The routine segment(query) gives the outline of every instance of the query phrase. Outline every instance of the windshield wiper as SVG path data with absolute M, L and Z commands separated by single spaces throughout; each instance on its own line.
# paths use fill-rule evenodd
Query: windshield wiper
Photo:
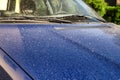
M 94 17 L 84 15 L 80 16 L 82 15 L 72 14 L 66 14 L 68 15 L 56 16 L 52 15 L 54 16 L 37 16 L 25 15 L 14 17 L 0 17 L 0 20 L 27 20 L 25 21 L 29 20 L 40 21 L 46 21 L 58 23 L 68 23 L 81 22 L 91 22 L 89 21 L 99 22 L 100 21 L 105 22 L 105 20 Z
M 72 14 L 68 14 L 68 15 L 60 17 L 58 17 L 58 19 L 69 20 L 73 22 L 79 21 L 77 22 L 85 21 L 83 22 L 88 21 L 93 21 L 97 22 L 101 21 L 102 22 L 107 22 L 103 19 L 100 19 L 92 16 L 82 15 Z
M 71 21 L 67 20 L 58 19 L 54 18 L 48 19 L 49 22 L 53 22 L 60 23 L 73 23 Z
M 21 19 L 22 22 L 22 20 L 26 20 L 26 21 L 30 20 L 34 21 L 33 20 L 38 22 L 39 21 L 45 21 L 59 23 L 73 23 L 71 21 L 67 20 L 60 19 L 48 16 L 30 16 L 26 15 L 28 16 L 24 16 L 10 17 L 0 17 L 0 21 L 3 22 L 9 22 L 7 21 L 11 22 L 9 21 L 16 22 L 18 21 L 19 23 Z
M 27 19 L 36 20 L 46 20 L 50 22 L 61 23 L 72 23 L 77 21 L 78 23 L 78 21 L 81 22 L 84 20 L 87 20 L 88 18 L 84 16 L 82 16 L 71 14 L 66 14 L 68 15 L 55 16 L 57 15 L 49 16 L 23 16 Z
M 45 17 L 41 16 L 24 16 L 24 18 L 32 20 L 39 20 L 37 21 L 42 20 L 51 22 L 60 23 L 73 23 L 71 21 L 67 20 L 65 20 L 51 16 L 43 16 Z

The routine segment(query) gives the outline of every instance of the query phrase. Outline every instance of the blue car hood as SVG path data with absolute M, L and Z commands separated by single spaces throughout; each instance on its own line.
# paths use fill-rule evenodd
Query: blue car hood
M 33 24 L 0 24 L 0 47 L 14 59 L 26 72 L 36 80 L 118 80 L 120 77 L 120 28 L 113 24 L 92 23 L 86 24 L 88 23 L 84 24 Z

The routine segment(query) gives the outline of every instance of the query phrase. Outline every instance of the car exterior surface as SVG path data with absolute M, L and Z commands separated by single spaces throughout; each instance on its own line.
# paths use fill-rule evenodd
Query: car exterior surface
M 81 0 L 0 0 L 0 14 L 0 80 L 119 80 L 120 78 L 120 27 L 115 24 L 107 22 L 102 18 L 92 9 Z

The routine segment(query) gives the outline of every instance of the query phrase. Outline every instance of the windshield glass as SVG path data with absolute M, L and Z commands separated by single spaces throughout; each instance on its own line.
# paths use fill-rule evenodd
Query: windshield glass
M 63 16 L 70 14 L 74 14 L 78 15 L 83 16 L 83 15 L 90 16 L 100 19 L 101 17 L 92 9 L 81 0 L 5 0 L 5 1 L 3 0 L 4 2 L 7 1 L 7 5 L 3 8 L 5 9 L 0 8 L 0 16 L 3 17 L 10 16 L 8 17 L 13 16 L 44 16 L 42 17 L 49 16 L 55 17 L 57 16 L 61 16 L 65 15 Z M 1 6 L 4 3 L 0 3 Z

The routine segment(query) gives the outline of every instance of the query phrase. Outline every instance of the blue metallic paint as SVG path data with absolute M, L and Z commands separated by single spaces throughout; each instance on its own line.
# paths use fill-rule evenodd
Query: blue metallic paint
M 98 23 L 87 23 L 83 24 L 33 24 L 0 24 L 0 47 L 6 51 L 20 66 L 36 80 L 116 80 L 120 79 L 120 43 L 119 45 L 120 39 L 120 28 L 119 28 L 115 26 L 111 26 L 106 24 Z M 90 27 L 92 28 L 80 28 L 83 27 L 87 27 L 85 26 Z

